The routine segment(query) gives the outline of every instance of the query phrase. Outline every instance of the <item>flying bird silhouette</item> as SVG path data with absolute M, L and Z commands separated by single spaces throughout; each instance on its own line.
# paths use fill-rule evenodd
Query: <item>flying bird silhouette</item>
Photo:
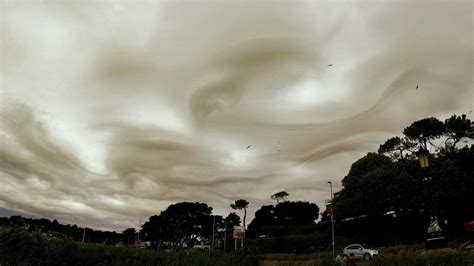
M 416 89 L 420 88 L 419 87 L 417 83 Z
M 279 150 L 275 150 L 279 152 L 282 150 L 278 149 Z
M 331 64 L 327 65 L 330 66 L 334 66 Z
M 248 145 L 246 148 L 247 149 L 248 149 L 252 146 L 250 145 Z

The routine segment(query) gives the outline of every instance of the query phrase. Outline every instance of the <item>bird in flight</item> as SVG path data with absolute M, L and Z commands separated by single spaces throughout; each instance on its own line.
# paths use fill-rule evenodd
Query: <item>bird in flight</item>
M 246 148 L 247 149 L 248 149 L 252 146 L 250 145 L 248 145 Z
M 331 64 L 327 65 L 330 66 L 334 66 Z
M 278 149 L 279 150 L 275 150 L 279 152 L 282 150 Z
M 416 89 L 420 88 L 419 87 L 417 83 Z

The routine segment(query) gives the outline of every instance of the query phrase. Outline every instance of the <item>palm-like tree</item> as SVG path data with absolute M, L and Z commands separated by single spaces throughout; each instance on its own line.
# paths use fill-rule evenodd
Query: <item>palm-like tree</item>
M 249 204 L 249 202 L 243 199 L 238 199 L 240 200 L 236 200 L 235 203 L 230 205 L 233 209 L 244 210 L 244 214 L 243 223 L 244 228 L 246 228 L 246 210 Z

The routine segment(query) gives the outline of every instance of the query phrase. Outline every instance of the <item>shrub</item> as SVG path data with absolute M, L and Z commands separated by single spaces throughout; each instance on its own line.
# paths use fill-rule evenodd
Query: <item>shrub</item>
M 416 252 L 402 251 L 395 254 L 384 254 L 384 256 L 378 257 L 373 260 L 369 265 L 384 266 L 394 266 L 409 265 L 418 266 L 416 265 L 424 266 L 428 265 L 433 266 L 447 266 L 451 265 L 455 266 L 472 265 L 474 262 L 474 255 L 472 252 L 460 251 L 449 249 L 444 250 L 436 250 L 432 251 Z
M 258 265 L 259 257 L 258 249 L 250 246 L 238 251 L 228 253 L 220 251 L 184 250 L 179 250 L 167 252 L 163 251 L 159 252 L 151 250 L 132 248 L 134 247 L 120 247 L 86 243 L 81 243 L 73 241 L 58 239 L 47 239 L 39 234 L 26 232 L 16 229 L 8 229 L 0 227 L 0 265 L 119 265 L 178 265 L 182 266 L 191 265 L 250 265 L 248 266 Z

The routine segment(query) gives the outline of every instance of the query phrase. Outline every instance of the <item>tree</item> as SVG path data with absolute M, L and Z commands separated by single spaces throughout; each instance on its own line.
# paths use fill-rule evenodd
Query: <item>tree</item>
M 390 170 L 394 163 L 390 159 L 385 156 L 373 153 L 368 153 L 367 155 L 352 164 L 351 168 L 347 176 L 342 180 L 343 188 L 334 202 L 335 214 L 338 220 L 346 218 L 358 217 L 364 215 L 374 217 L 378 217 L 384 214 L 390 207 L 388 203 L 391 200 L 389 196 L 391 192 L 388 187 L 392 185 L 392 180 L 394 177 L 393 171 Z
M 193 246 L 198 237 L 210 238 L 212 231 L 212 218 L 211 214 L 212 208 L 204 203 L 181 202 L 181 203 L 172 204 L 165 210 L 161 212 L 159 216 L 151 216 L 147 222 L 142 227 L 144 232 L 152 239 L 156 241 L 162 240 L 170 242 L 175 246 L 184 242 L 189 246 Z
M 212 232 L 214 232 L 214 237 L 215 243 L 214 241 L 214 246 L 215 248 L 218 244 L 218 239 L 223 239 L 224 235 L 224 230 L 226 230 L 227 226 L 225 223 L 225 220 L 222 215 L 212 215 L 208 218 L 210 219 L 209 221 L 211 225 L 211 240 L 212 238 Z M 212 231 L 212 226 L 214 226 L 214 231 Z
M 471 120 L 467 119 L 466 115 L 464 114 L 461 116 L 453 115 L 449 118 L 445 120 L 445 134 L 447 138 L 445 141 L 445 147 L 452 151 L 456 149 L 456 145 L 464 138 L 474 139 L 474 124 Z
M 459 116 L 453 115 L 443 123 L 435 118 L 428 118 L 416 121 L 404 129 L 405 138 L 393 137 L 379 147 L 378 154 L 370 153 L 353 163 L 349 172 L 342 181 L 343 188 L 334 202 L 337 219 L 356 218 L 362 223 L 368 222 L 375 233 L 385 230 L 383 224 L 393 224 L 387 214 L 395 214 L 398 220 L 410 221 L 414 219 L 418 221 L 428 220 L 431 215 L 436 214 L 440 221 L 448 220 L 447 226 L 449 234 L 454 236 L 462 232 L 464 222 L 474 218 L 474 205 L 467 203 L 474 201 L 474 164 L 474 146 L 458 147 L 462 140 L 473 139 L 473 124 L 465 115 Z M 441 149 L 430 156 L 430 168 L 421 169 L 419 162 L 404 150 L 403 142 L 414 143 L 422 149 L 427 149 L 428 144 L 437 147 L 432 143 L 441 144 L 444 136 L 445 150 Z M 412 232 L 422 237 L 425 233 L 423 222 L 419 222 L 420 227 Z M 381 154 L 393 155 L 402 160 L 393 161 Z
M 283 202 L 276 205 L 274 210 L 275 218 L 275 223 L 278 225 L 295 225 L 312 224 L 318 218 L 319 214 L 319 208 L 316 204 L 302 201 L 295 202 Z
M 230 205 L 232 209 L 244 210 L 244 214 L 243 225 L 245 229 L 246 227 L 246 209 L 248 208 L 249 202 L 243 199 L 238 199 L 240 200 L 236 200 L 235 203 Z
M 474 202 L 474 166 L 472 163 L 474 160 L 474 145 L 469 147 L 464 147 L 458 150 L 454 150 L 448 154 L 442 154 L 433 158 L 433 162 L 430 166 L 431 175 L 430 186 L 431 192 L 427 200 L 430 200 L 431 206 L 441 220 L 448 219 L 448 225 L 452 232 L 458 233 L 462 231 L 463 222 L 474 219 L 474 205 L 468 202 Z
M 194 202 L 196 203 L 188 202 L 183 202 L 171 205 L 164 211 L 160 215 L 164 220 L 170 233 L 171 231 L 171 238 L 176 244 L 183 241 L 187 242 L 189 246 L 193 246 L 198 236 L 207 237 L 211 234 L 212 228 L 210 221 L 210 215 L 212 211 L 211 207 L 204 203 Z
M 321 217 L 321 219 L 319 223 L 322 224 L 326 224 L 330 222 L 329 217 L 329 215 L 327 211 L 325 209 L 324 211 L 320 213 Z
M 444 123 L 438 120 L 437 118 L 431 117 L 432 118 L 427 118 L 416 121 L 411 124 L 411 125 L 404 129 L 403 134 L 410 140 L 415 141 L 419 144 L 422 149 L 427 149 L 427 142 L 434 146 L 431 141 L 441 136 L 445 131 L 445 127 Z
M 230 228 L 234 228 L 232 227 L 237 226 L 241 224 L 240 218 L 235 212 L 231 212 L 225 219 L 226 223 L 229 229 Z
M 146 235 L 147 239 L 147 240 L 151 241 L 153 246 L 158 246 L 161 241 L 166 240 L 167 240 L 167 235 L 165 232 L 166 225 L 165 225 L 164 221 L 161 216 L 157 215 L 153 215 L 142 226 L 141 233 L 141 235 Z
M 404 153 L 411 151 L 411 150 L 415 145 L 417 145 L 405 138 L 401 138 L 397 136 L 398 137 L 393 137 L 389 139 L 383 144 L 379 146 L 378 153 L 381 154 L 385 154 L 387 155 L 394 160 L 400 159 L 402 160 L 406 159 L 408 155 Z
M 270 205 L 265 205 L 255 212 L 255 217 L 249 225 L 249 229 L 253 230 L 257 235 L 266 233 L 262 230 L 273 226 L 288 225 L 295 226 L 299 225 L 312 224 L 319 217 L 319 208 L 316 204 L 302 201 L 292 202 L 287 201 L 277 204 L 276 206 Z
M 285 201 L 289 195 L 287 192 L 283 191 L 276 193 L 271 196 L 271 200 L 272 199 L 277 201 L 277 203 L 280 203 L 280 201 Z
M 260 230 L 265 227 L 272 226 L 276 224 L 276 220 L 275 207 L 272 205 L 265 205 L 255 212 L 255 214 L 254 218 L 249 225 L 249 229 L 254 230 L 259 234 L 260 234 Z
M 122 232 L 123 236 L 123 242 L 127 244 L 128 245 L 133 244 L 135 242 L 135 238 L 136 232 L 135 228 L 128 228 Z
M 224 220 L 225 220 L 225 236 L 223 237 L 227 238 L 223 241 L 231 242 L 233 238 L 233 234 L 232 234 L 234 226 L 239 226 L 241 222 L 240 219 L 240 218 L 235 212 L 231 212 Z M 228 251 L 231 246 L 232 245 L 227 245 L 227 249 Z

